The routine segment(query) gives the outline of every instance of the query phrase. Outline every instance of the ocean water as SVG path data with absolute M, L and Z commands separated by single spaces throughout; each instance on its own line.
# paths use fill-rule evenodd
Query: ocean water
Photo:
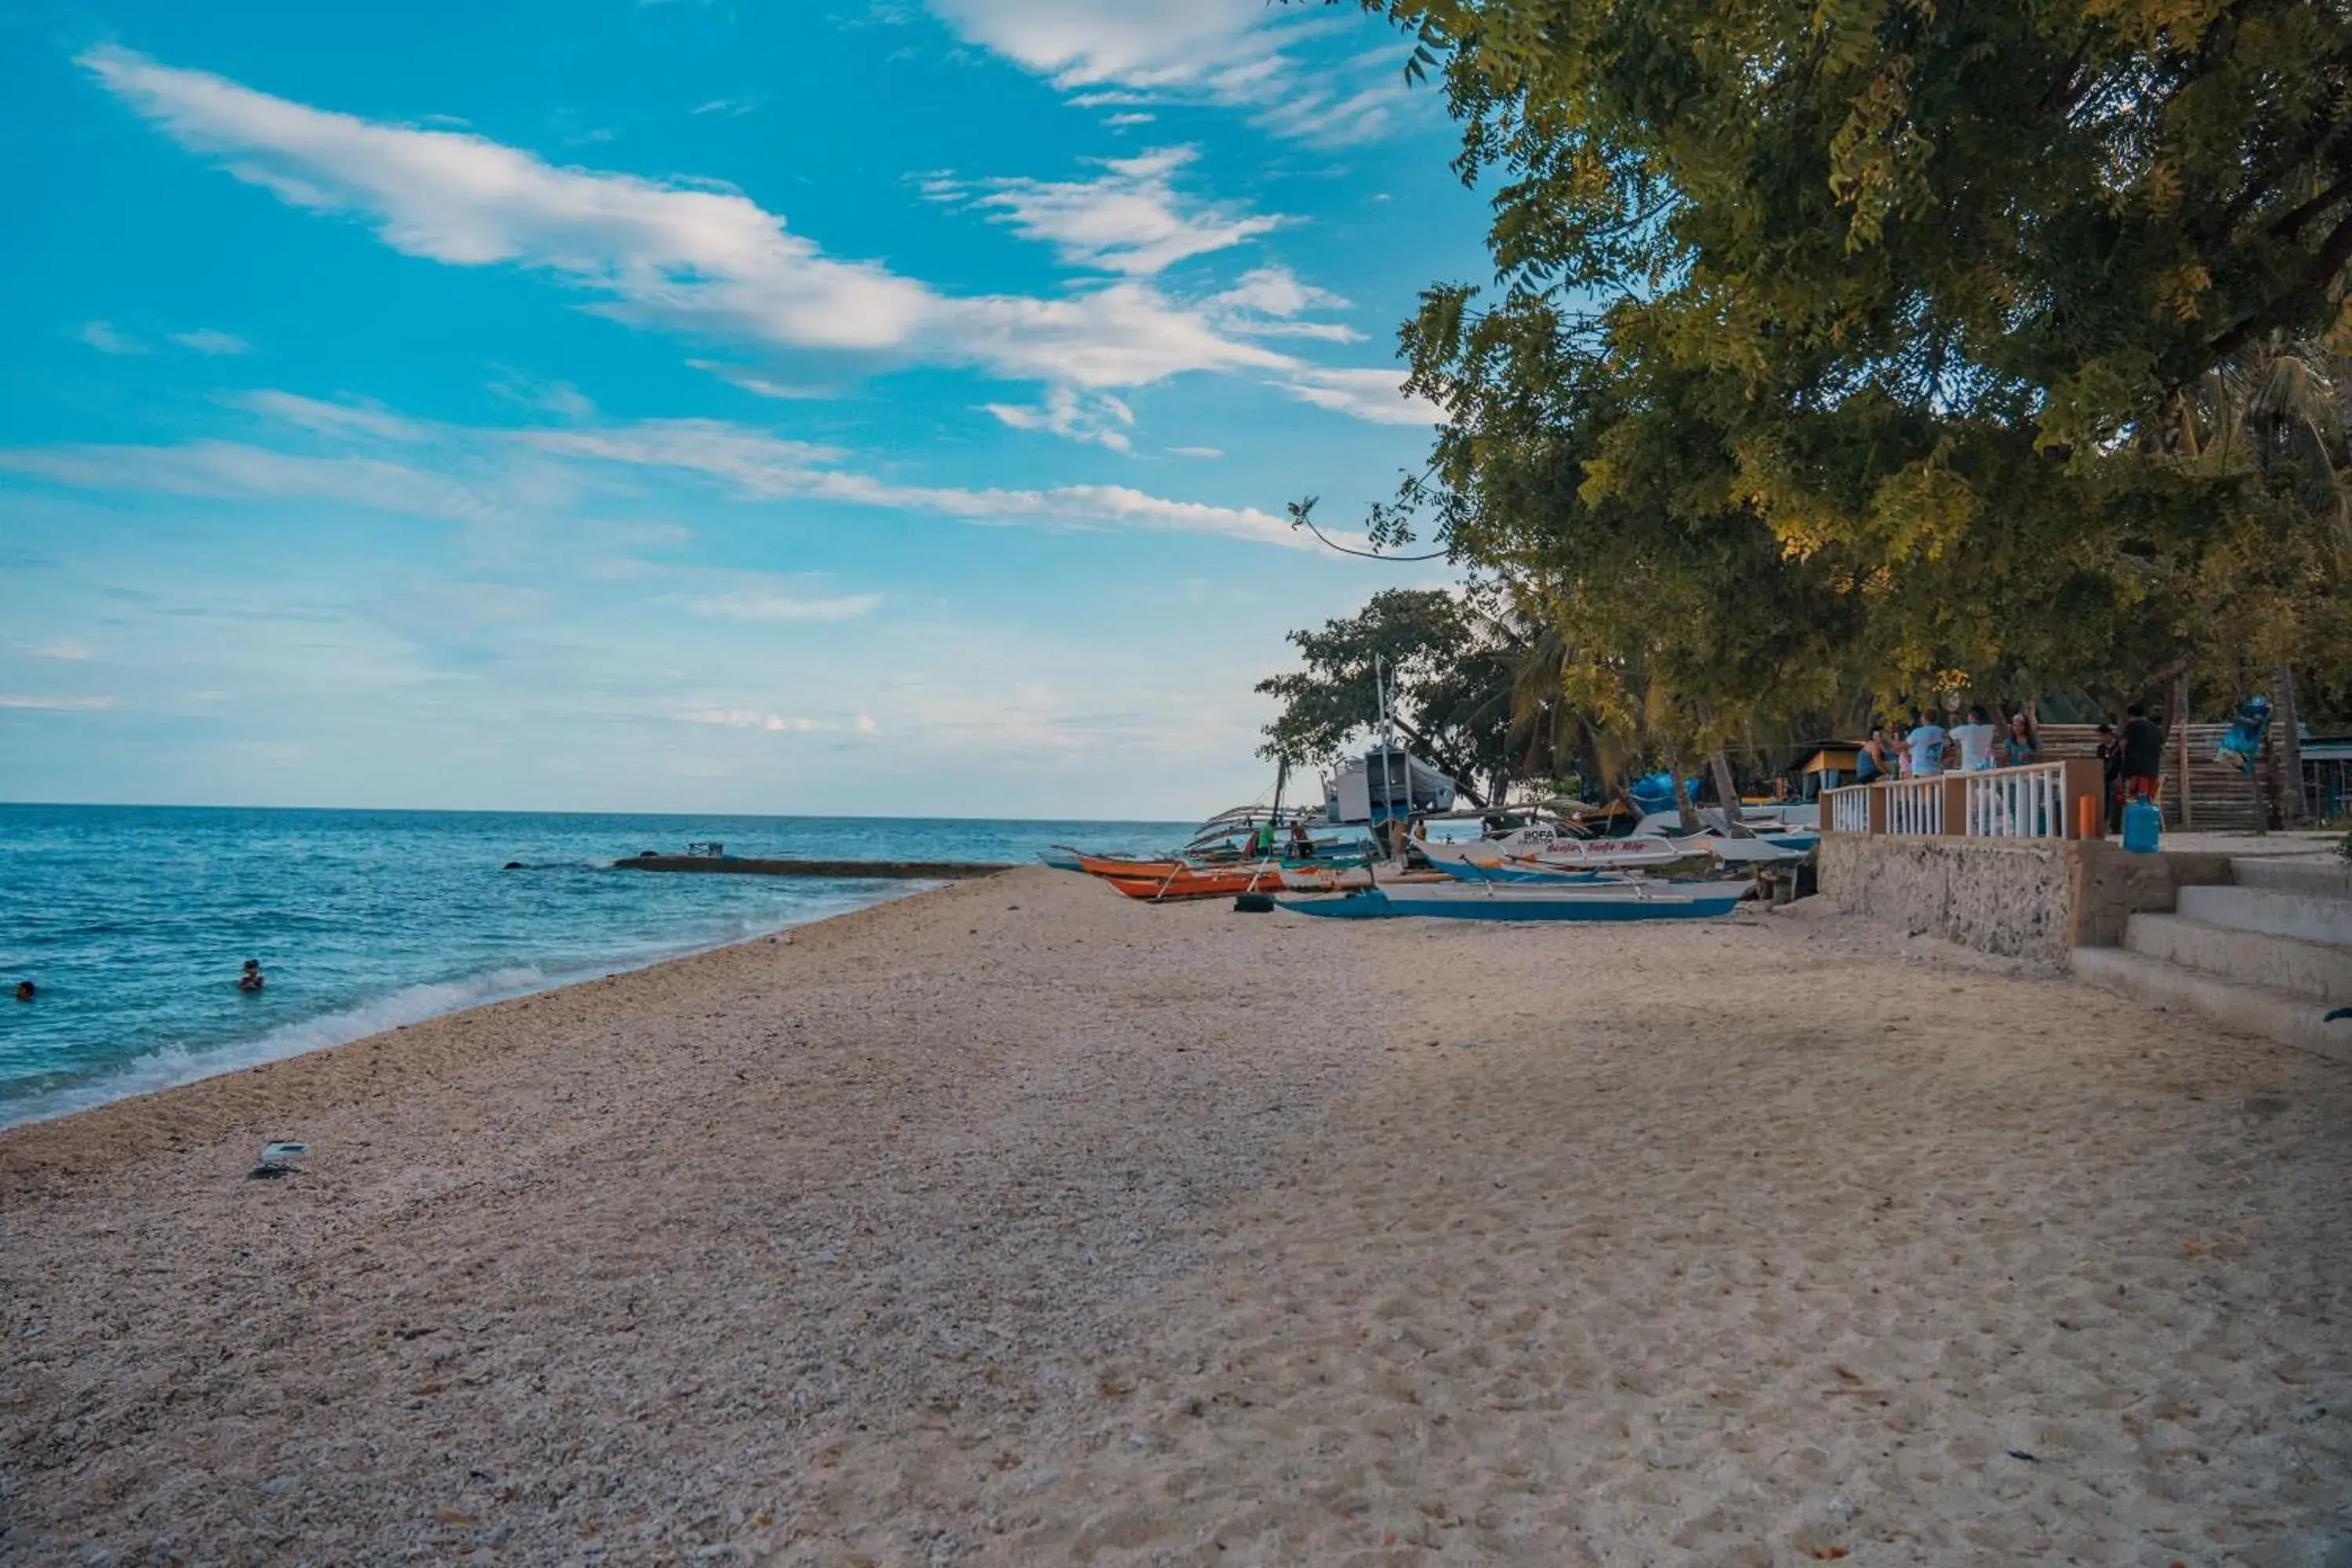
M 759 935 L 915 891 L 909 883 L 614 871 L 611 862 L 648 848 L 677 853 L 691 839 L 723 839 L 730 854 L 784 858 L 1021 862 L 1055 842 L 1117 847 L 1181 843 L 1187 827 L 1172 824 L 0 805 L 0 1127 L 339 1043 L 424 1017 Z M 234 981 L 245 958 L 260 960 L 268 984 L 259 994 L 240 993 Z M 7 997 L 27 977 L 39 991 L 29 1005 Z

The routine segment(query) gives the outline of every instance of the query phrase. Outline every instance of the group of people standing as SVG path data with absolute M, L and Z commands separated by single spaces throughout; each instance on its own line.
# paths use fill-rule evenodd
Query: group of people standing
M 2023 766 L 2041 760 L 2038 727 L 2029 712 L 2012 713 L 2004 724 L 1996 724 L 1983 706 L 1969 708 L 1965 721 L 1947 727 L 1927 710 L 1914 710 L 1908 721 L 1874 726 L 1861 750 L 1856 776 L 1858 783 L 1938 776 L 1948 772 Z M 2165 731 L 2139 703 L 2130 704 L 2120 730 L 2110 722 L 2098 724 L 2097 755 L 2102 764 L 2108 821 L 2115 824 L 2129 799 L 2159 797 Z
M 1934 777 L 1953 770 L 1971 771 L 2027 765 L 2040 759 L 2037 726 L 2031 715 L 2021 710 L 1998 726 L 1984 707 L 1969 708 L 1964 722 L 1947 728 L 1926 710 L 1914 710 L 1908 721 L 1874 726 L 1860 752 L 1856 782 L 1870 783 L 1886 779 Z

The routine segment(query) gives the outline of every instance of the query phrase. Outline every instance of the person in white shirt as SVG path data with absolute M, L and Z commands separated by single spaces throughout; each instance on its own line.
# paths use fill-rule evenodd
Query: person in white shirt
M 1948 731 L 1924 712 L 1915 713 L 1913 724 L 1906 738 L 1910 762 L 1908 776 L 1916 778 L 1938 776 L 1944 771 L 1943 761 L 1948 737 Z
M 1993 750 L 2000 732 L 1990 721 L 1986 710 L 1976 706 L 1969 710 L 1967 722 L 1950 731 L 1951 739 L 1958 743 L 1960 750 L 1960 766 L 1963 771 L 1981 771 L 1993 767 Z

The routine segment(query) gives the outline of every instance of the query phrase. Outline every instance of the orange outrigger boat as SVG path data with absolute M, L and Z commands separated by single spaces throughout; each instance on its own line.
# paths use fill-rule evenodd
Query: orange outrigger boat
M 1193 865 L 1181 860 L 1132 860 L 1080 854 L 1077 858 L 1082 870 L 1103 879 L 1129 897 L 1148 901 L 1233 896 L 1245 892 L 1272 890 L 1281 888 L 1280 861 L 1265 859 L 1214 866 Z

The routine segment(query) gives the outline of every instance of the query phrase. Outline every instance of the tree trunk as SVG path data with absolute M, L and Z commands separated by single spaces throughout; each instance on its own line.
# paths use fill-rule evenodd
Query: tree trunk
M 1680 831 L 1687 835 L 1697 831 L 1701 822 L 1690 795 L 1678 753 L 1668 750 L 1664 758 L 1670 778 L 1674 805 L 1680 820 Z
M 1737 786 L 1726 752 L 1718 748 L 1711 753 L 1710 763 L 1716 789 L 1725 812 L 1726 832 L 1728 837 L 1753 837 L 1753 833 L 1740 826 L 1739 800 Z
M 2277 754 L 2284 784 L 2284 820 L 2292 828 L 2305 820 L 2305 802 L 2294 671 L 2289 664 L 2282 663 L 2273 668 L 2273 728 L 2277 736 Z

